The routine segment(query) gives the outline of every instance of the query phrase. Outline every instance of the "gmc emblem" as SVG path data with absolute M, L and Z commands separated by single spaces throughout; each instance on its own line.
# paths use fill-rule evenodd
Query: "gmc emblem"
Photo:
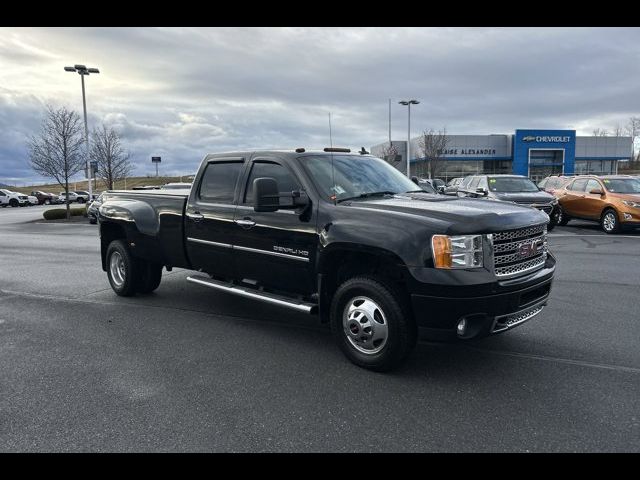
M 543 244 L 542 240 L 536 240 L 529 242 L 520 244 L 517 251 L 518 255 L 522 258 L 529 257 L 533 256 L 539 253 L 543 249 Z

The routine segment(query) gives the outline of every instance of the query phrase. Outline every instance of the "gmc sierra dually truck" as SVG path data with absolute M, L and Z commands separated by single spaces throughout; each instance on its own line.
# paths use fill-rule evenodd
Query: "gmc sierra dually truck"
M 458 198 L 426 192 L 386 162 L 369 154 L 352 154 L 349 149 L 299 150 L 291 151 L 255 151 L 206 155 L 189 190 L 131 191 L 105 191 L 99 213 L 102 266 L 116 295 L 126 296 L 153 291 L 160 285 L 162 270 L 177 267 L 198 271 L 186 279 L 194 284 L 312 314 L 329 323 L 335 339 L 347 357 L 358 366 L 385 372 L 400 365 L 414 348 L 419 335 L 432 339 L 473 339 L 505 331 L 536 316 L 548 302 L 556 261 L 547 248 L 546 229 L 549 218 L 544 212 L 514 204 L 471 198 Z

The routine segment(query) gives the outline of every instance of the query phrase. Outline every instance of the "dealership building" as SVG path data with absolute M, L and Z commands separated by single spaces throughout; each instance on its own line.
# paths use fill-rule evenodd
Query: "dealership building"
M 629 160 L 632 155 L 632 137 L 596 136 L 576 136 L 576 130 L 516 130 L 514 134 L 468 135 L 446 135 L 446 146 L 442 149 L 436 176 L 445 180 L 472 174 L 513 174 L 526 175 L 537 181 L 551 174 L 617 174 L 619 161 Z M 371 153 L 387 160 L 400 170 L 406 173 L 406 141 L 392 141 L 390 150 L 390 143 L 386 142 L 371 147 Z M 411 138 L 411 175 L 420 171 L 419 166 L 426 161 L 420 147 L 422 136 Z

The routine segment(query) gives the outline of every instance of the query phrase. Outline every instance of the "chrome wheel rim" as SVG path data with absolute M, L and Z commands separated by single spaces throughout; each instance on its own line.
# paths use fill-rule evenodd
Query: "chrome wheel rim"
M 385 314 L 378 304 L 370 298 L 362 296 L 358 296 L 349 301 L 346 306 L 343 313 L 343 327 L 345 335 L 350 344 L 357 350 L 362 353 L 372 355 L 380 352 L 386 344 L 388 337 L 388 325 Z
M 113 252 L 110 258 L 110 269 L 111 277 L 115 285 L 119 287 L 123 285 L 126 277 L 126 274 L 124 260 L 122 256 L 119 252 Z
M 604 226 L 605 230 L 610 231 L 612 231 L 615 227 L 616 220 L 615 216 L 613 212 L 609 212 L 605 214 L 604 221 Z

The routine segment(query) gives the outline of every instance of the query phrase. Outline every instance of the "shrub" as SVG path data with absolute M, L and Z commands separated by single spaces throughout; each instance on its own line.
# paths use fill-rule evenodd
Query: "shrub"
M 43 212 L 43 216 L 45 220 L 51 220 L 66 219 L 66 208 L 55 208 L 53 209 L 49 209 Z M 86 215 L 86 209 L 82 207 L 80 208 L 71 208 L 70 211 L 71 216 L 82 216 Z

